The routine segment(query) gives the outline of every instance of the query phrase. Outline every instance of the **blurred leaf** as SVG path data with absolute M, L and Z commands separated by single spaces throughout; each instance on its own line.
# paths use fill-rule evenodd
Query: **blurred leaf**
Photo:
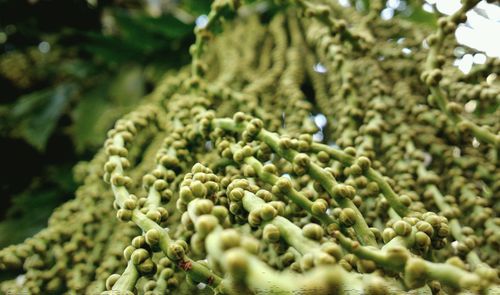
M 47 190 L 35 191 L 28 190 L 18 195 L 13 197 L 15 203 L 11 209 L 10 217 L 0 223 L 0 249 L 8 245 L 21 242 L 26 238 L 35 234 L 46 226 L 48 217 L 51 215 L 54 208 L 67 199 L 62 196 L 64 196 L 60 190 L 52 189 L 54 190 L 46 189 Z
M 76 187 L 71 171 L 71 165 L 63 165 L 61 166 L 49 166 L 45 171 L 43 178 L 36 178 L 28 188 L 23 192 L 12 197 L 12 204 L 7 213 L 7 217 L 4 221 L 0 222 L 0 249 L 8 245 L 21 242 L 26 238 L 35 234 L 46 226 L 48 218 L 59 204 L 69 198 Z
M 190 12 L 197 16 L 204 14 L 208 14 L 210 10 L 211 2 L 213 1 L 209 1 L 189 0 L 183 0 L 182 3 L 183 7 Z
M 361 4 L 362 10 L 362 11 L 367 12 L 369 11 L 370 7 L 370 0 L 362 0 L 360 6 Z
M 117 24 L 120 32 L 120 36 L 129 47 L 135 48 L 141 50 L 143 54 L 153 51 L 156 49 L 166 47 L 168 43 L 166 42 L 165 37 L 161 35 L 154 31 L 148 31 L 144 23 L 138 18 L 134 18 L 128 13 L 118 10 L 114 13 Z
M 52 95 L 54 91 L 53 89 L 44 89 L 46 90 L 36 91 L 24 96 L 21 96 L 12 108 L 10 113 L 11 119 L 21 119 L 24 117 L 29 115 L 37 110 L 38 108 L 43 107 L 43 105 Z
M 169 39 L 175 39 L 182 38 L 188 35 L 193 33 L 194 24 L 190 25 L 184 23 L 172 16 L 168 15 L 164 15 L 160 17 L 156 18 L 151 17 L 144 15 L 139 15 L 136 19 L 137 23 L 143 26 L 143 28 L 150 32 L 156 32 Z
M 73 192 L 76 188 L 76 183 L 73 176 L 73 166 L 70 164 L 61 164 L 56 166 L 48 166 L 44 175 L 47 180 L 55 184 L 60 190 L 68 192 Z
M 73 124 L 72 129 L 72 135 L 75 146 L 78 153 L 82 153 L 86 148 L 94 148 L 100 146 L 105 138 L 106 131 L 110 126 L 111 122 L 114 121 L 119 113 L 113 116 L 113 107 L 112 103 L 106 100 L 107 90 L 108 90 L 106 85 L 99 85 L 81 97 L 81 101 L 72 113 Z
M 46 226 L 46 222 L 51 213 L 52 208 L 45 210 L 40 210 L 40 208 L 36 208 L 33 215 L 25 216 L 21 218 L 10 219 L 0 222 L 0 247 L 3 248 L 9 245 L 22 242 L 25 238 L 31 236 L 35 234 L 39 231 Z M 30 207 L 34 207 L 31 204 Z
M 413 22 L 425 25 L 434 28 L 437 26 L 437 18 L 436 14 L 425 11 L 419 3 L 413 3 L 408 6 L 407 10 L 400 14 L 397 15 L 401 17 L 409 20 Z
M 113 79 L 109 77 L 105 79 L 106 83 L 98 84 L 80 97 L 80 102 L 71 114 L 73 121 L 73 125 L 71 128 L 73 140 L 78 153 L 81 153 L 89 148 L 96 148 L 102 145 L 106 135 L 107 130 L 112 127 L 113 122 L 117 119 L 132 106 L 136 105 L 145 92 L 145 84 L 142 70 L 138 67 L 129 67 L 123 69 L 121 73 Z
M 106 63 L 114 65 L 119 65 L 123 63 L 142 63 L 159 51 L 165 56 L 174 49 L 179 46 L 179 41 L 188 36 L 192 35 L 193 26 L 185 24 L 171 16 L 163 16 L 159 18 L 153 18 L 141 14 L 132 16 L 122 11 L 114 13 L 120 34 L 114 36 L 105 35 L 94 33 L 83 33 L 89 41 L 82 47 L 87 51 L 96 56 Z
M 40 151 L 44 150 L 48 139 L 56 126 L 58 120 L 63 113 L 75 92 L 77 87 L 73 84 L 61 84 L 52 89 L 39 91 L 20 97 L 13 107 L 10 115 L 12 121 L 17 122 L 14 134 L 23 138 Z
M 122 68 L 120 72 L 115 79 L 111 81 L 110 85 L 109 94 L 110 99 L 116 104 L 120 106 L 131 106 L 137 103 L 140 98 L 145 94 L 145 85 L 142 69 L 137 66 L 133 67 L 126 67 Z
M 82 45 L 82 48 L 106 63 L 114 65 L 118 65 L 122 63 L 126 63 L 132 61 L 141 62 L 141 50 L 130 46 L 126 42 L 115 36 L 106 36 L 95 33 L 87 33 L 83 34 L 90 40 L 87 43 Z
M 84 79 L 88 77 L 93 73 L 96 72 L 96 67 L 94 64 L 87 61 L 75 59 L 69 59 L 60 64 L 58 69 L 59 73 L 68 75 L 77 79 Z
M 165 14 L 157 18 L 146 15 L 143 3 L 104 1 L 96 7 L 89 7 L 84 0 L 82 5 L 66 4 L 64 18 L 51 18 L 49 13 L 61 7 L 58 1 L 38 1 L 36 5 L 24 1 L 7 1 L 9 9 L 0 10 L 2 16 L 13 20 L 2 23 L 15 25 L 16 30 L 0 48 L 0 52 L 23 52 L 30 63 L 27 69 L 20 71 L 20 77 L 33 76 L 35 81 L 22 89 L 9 81 L 0 84 L 2 91 L 0 97 L 4 102 L 0 107 L 0 134 L 7 144 L 17 142 L 30 152 L 20 151 L 12 156 L 14 164 L 19 159 L 36 159 L 28 162 L 31 166 L 23 172 L 24 180 L 17 182 L 6 180 L 0 183 L 0 189 L 8 188 L 2 194 L 4 205 L 0 213 L 2 218 L 9 200 L 13 198 L 8 222 L 0 223 L 0 244 L 18 242 L 42 228 L 53 208 L 71 195 L 72 175 L 69 171 L 45 169 L 40 167 L 67 165 L 73 165 L 84 153 L 90 153 L 100 146 L 113 122 L 140 102 L 141 97 L 155 85 L 156 79 L 145 78 L 144 69 L 149 68 L 153 71 L 164 72 L 189 63 L 190 58 L 188 49 L 194 39 L 192 17 L 208 13 L 212 1 L 187 0 L 171 2 L 190 17 L 181 22 L 173 11 L 166 9 Z M 50 51 L 42 53 L 37 46 L 43 41 L 50 43 Z M 32 178 L 37 178 L 37 186 L 25 188 Z M 64 143 L 66 147 L 64 156 L 56 149 Z M 27 145 L 36 146 L 37 151 Z

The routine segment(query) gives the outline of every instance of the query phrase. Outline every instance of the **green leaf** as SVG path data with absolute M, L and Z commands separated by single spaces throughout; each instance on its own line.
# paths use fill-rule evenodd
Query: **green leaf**
M 368 12 L 370 8 L 370 1 L 368 0 L 364 0 L 360 1 L 360 4 L 359 4 L 362 9 L 363 12 Z
M 210 10 L 211 2 L 213 1 L 209 1 L 189 0 L 185 0 L 181 2 L 184 8 L 188 11 L 196 15 L 208 14 Z
M 11 119 L 21 119 L 35 112 L 38 108 L 43 107 L 43 105 L 50 97 L 54 91 L 53 89 L 46 89 L 44 90 L 36 91 L 23 96 L 19 97 L 17 101 L 12 108 L 10 114 Z
M 177 39 L 182 38 L 188 35 L 193 33 L 194 25 L 189 25 L 184 23 L 172 16 L 168 15 L 164 15 L 160 17 L 156 18 L 151 17 L 144 15 L 140 15 L 134 20 L 139 24 L 145 29 L 150 32 L 158 33 L 165 37 L 169 39 Z
M 86 79 L 91 76 L 95 76 L 98 72 L 98 67 L 93 63 L 89 63 L 88 60 L 69 59 L 63 61 L 58 68 L 59 73 L 73 77 L 77 79 Z
M 115 36 L 103 36 L 103 35 L 91 32 L 84 33 L 88 40 L 87 44 L 82 44 L 82 48 L 90 53 L 102 61 L 112 65 L 118 65 L 122 63 L 126 63 L 132 61 L 141 62 L 143 58 L 141 54 L 141 50 L 132 46 L 123 40 Z
M 167 47 L 168 43 L 165 37 L 153 31 L 148 31 L 144 23 L 141 22 L 137 17 L 133 17 L 126 12 L 118 10 L 114 13 L 115 19 L 118 25 L 120 36 L 125 43 L 130 47 L 142 51 L 142 54 L 148 53 L 158 49 Z
M 110 99 L 117 105 L 126 107 L 135 105 L 139 100 L 145 93 L 145 83 L 143 73 L 141 67 L 135 66 L 137 67 L 126 67 L 122 68 L 120 72 L 116 77 L 110 84 L 109 95 Z
M 18 136 L 24 139 L 30 144 L 39 150 L 43 151 L 50 136 L 54 130 L 59 119 L 65 110 L 72 97 L 76 91 L 76 86 L 72 84 L 61 84 L 52 89 L 39 91 L 20 97 L 13 107 L 10 116 L 10 121 L 18 123 L 13 132 L 15 136 Z
M 420 4 L 416 3 L 412 3 L 414 4 L 409 5 L 407 9 L 407 10 L 400 14 L 398 14 L 398 16 L 409 20 L 416 23 L 425 25 L 429 27 L 436 28 L 437 22 L 437 18 L 436 14 L 425 11 Z
M 86 149 L 100 147 L 105 138 L 106 133 L 112 126 L 114 121 L 118 119 L 120 116 L 138 103 L 145 93 L 145 84 L 142 69 L 138 67 L 123 67 L 121 72 L 113 79 L 109 77 L 105 78 L 106 83 L 99 84 L 83 94 L 80 98 L 80 102 L 72 112 L 71 115 L 74 123 L 71 128 L 73 140 L 78 153 L 83 153 Z
M 115 119 L 119 116 L 120 112 L 113 111 L 113 105 L 106 98 L 108 89 L 106 85 L 102 84 L 94 88 L 82 96 L 79 103 L 72 113 L 73 125 L 71 128 L 73 141 L 76 149 L 78 153 L 82 153 L 85 150 L 90 147 L 94 148 L 100 146 L 105 138 L 106 131 Z
M 72 165 L 59 165 L 57 166 L 50 166 L 45 169 L 43 176 L 35 178 L 26 190 L 12 197 L 12 206 L 7 210 L 6 219 L 0 222 L 0 247 L 2 248 L 8 245 L 21 242 L 26 238 L 35 234 L 46 226 L 49 217 L 55 208 L 68 199 L 76 188 L 76 184 L 72 178 Z

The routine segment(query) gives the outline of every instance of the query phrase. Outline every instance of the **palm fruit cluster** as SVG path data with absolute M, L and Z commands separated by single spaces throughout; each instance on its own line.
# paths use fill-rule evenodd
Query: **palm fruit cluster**
M 261 3 L 245 5 L 233 0 L 215 0 L 206 25 L 195 28 L 196 40 L 191 49 L 192 65 L 166 77 L 138 108 L 117 121 L 94 160 L 77 165 L 74 173 L 81 182 L 74 199 L 55 210 L 46 229 L 23 242 L 0 251 L 0 271 L 17 275 L 0 283 L 2 294 L 385 294 L 499 294 L 500 211 L 500 107 L 499 60 L 493 58 L 466 75 L 452 67 L 455 40 L 452 33 L 479 1 L 467 0 L 456 14 L 440 18 L 436 32 L 400 19 L 380 20 L 381 3 L 374 1 L 366 15 L 328 1 L 299 0 L 275 4 L 274 9 L 263 11 Z M 473 101 L 475 109 L 463 109 Z

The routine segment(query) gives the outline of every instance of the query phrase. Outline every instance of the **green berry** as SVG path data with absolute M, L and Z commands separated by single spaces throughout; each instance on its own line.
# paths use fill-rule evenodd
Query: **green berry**
M 353 226 L 356 222 L 356 214 L 354 210 L 350 208 L 346 208 L 341 210 L 339 217 L 340 221 L 344 226 L 349 227 Z
M 315 201 L 314 201 L 311 207 L 311 210 L 312 214 L 316 216 L 320 215 L 325 214 L 328 208 L 328 206 L 327 202 L 323 199 L 319 199 Z
M 404 236 L 406 236 L 410 234 L 412 230 L 411 225 L 408 223 L 402 220 L 399 220 L 394 223 L 393 228 L 397 235 Z
M 431 242 L 431 240 L 427 234 L 423 232 L 420 231 L 415 234 L 415 242 L 419 248 L 426 248 L 430 246 Z
M 232 229 L 227 229 L 220 233 L 220 238 L 222 245 L 223 248 L 226 249 L 234 248 L 239 246 L 241 241 L 241 237 L 240 235 L 236 230 Z
M 139 265 L 149 257 L 149 255 L 148 251 L 142 248 L 140 248 L 133 251 L 131 256 L 131 260 L 134 265 Z
M 196 232 L 203 236 L 205 236 L 209 234 L 218 224 L 218 220 L 215 216 L 206 214 L 207 215 L 203 215 L 199 216 L 195 223 L 195 228 Z
M 303 235 L 308 238 L 315 240 L 319 240 L 323 237 L 324 233 L 324 232 L 323 228 L 319 225 L 314 223 L 307 223 L 302 229 Z
M 111 290 L 114 285 L 118 280 L 120 277 L 120 275 L 118 274 L 111 274 L 106 280 L 106 290 Z
M 268 204 L 265 204 L 261 207 L 260 212 L 260 216 L 263 221 L 268 221 L 272 219 L 277 215 L 277 211 L 272 205 Z
M 158 244 L 158 243 L 160 239 L 160 232 L 156 229 L 151 229 L 146 232 L 145 239 L 148 244 L 152 246 Z
M 238 202 L 242 200 L 244 196 L 245 193 L 243 189 L 241 188 L 234 188 L 229 194 L 229 198 L 233 201 Z
M 206 196 L 207 192 L 207 190 L 205 186 L 199 181 L 193 181 L 190 186 L 190 190 L 192 191 L 194 197 L 197 198 L 203 198 Z
M 278 228 L 272 224 L 268 224 L 264 227 L 263 232 L 263 236 L 264 240 L 268 241 L 273 243 L 279 241 L 280 237 L 280 232 Z

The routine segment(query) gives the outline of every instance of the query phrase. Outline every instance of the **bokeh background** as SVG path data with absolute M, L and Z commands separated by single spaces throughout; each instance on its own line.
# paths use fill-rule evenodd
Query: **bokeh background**
M 203 25 L 210 7 L 210 1 L 204 0 L 175 1 L 167 0 L 0 0 L 0 247 L 19 242 L 46 226 L 48 217 L 55 207 L 72 197 L 77 185 L 73 175 L 76 163 L 90 159 L 104 141 L 106 132 L 120 116 L 134 108 L 146 94 L 152 90 L 164 73 L 176 70 L 190 62 L 188 47 L 194 41 L 193 30 L 196 25 Z M 474 65 L 485 63 L 487 56 L 500 57 L 500 6 L 483 1 L 469 13 L 467 23 L 459 26 L 456 32 L 457 39 L 462 45 L 455 49 L 455 65 L 467 73 Z M 381 14 L 382 19 L 405 18 L 424 26 L 434 27 L 439 14 L 450 14 L 460 8 L 460 0 L 434 0 L 418 1 L 388 0 Z M 370 0 L 338 0 L 340 5 L 354 7 L 362 13 L 368 11 Z M 273 9 L 273 1 L 250 1 L 264 9 Z

